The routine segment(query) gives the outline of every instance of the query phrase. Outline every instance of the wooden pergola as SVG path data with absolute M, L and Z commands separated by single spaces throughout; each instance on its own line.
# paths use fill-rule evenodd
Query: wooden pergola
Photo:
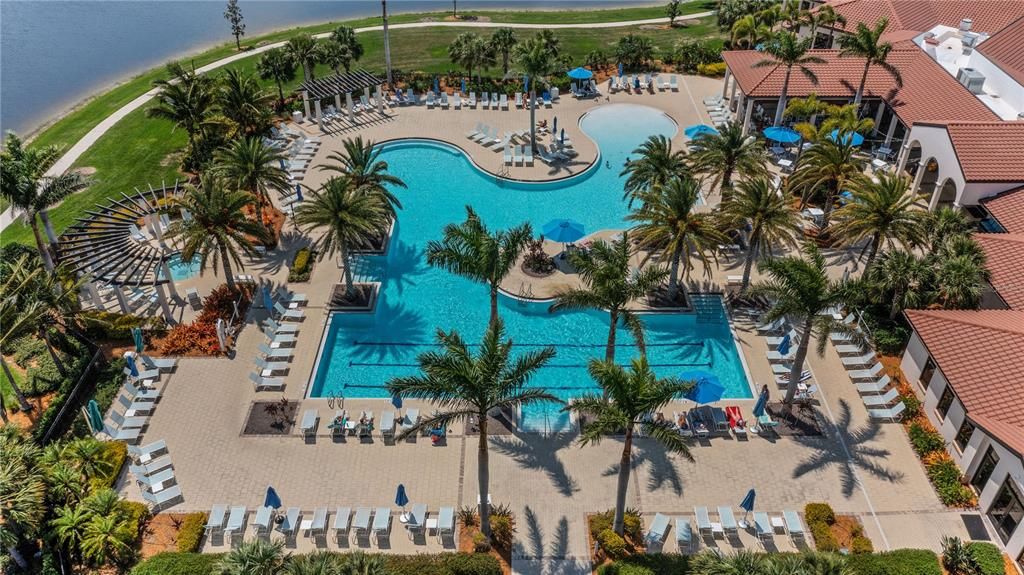
M 341 96 L 345 96 L 348 117 L 350 121 L 355 121 L 353 94 L 361 91 L 368 101 L 370 94 L 370 89 L 375 88 L 376 106 L 379 112 L 383 113 L 383 106 L 382 87 L 384 80 L 362 69 L 357 69 L 350 72 L 335 74 L 303 82 L 297 90 L 301 92 L 303 100 L 305 114 L 307 118 L 315 117 L 321 130 L 324 131 L 321 101 L 333 97 L 338 110 L 342 109 Z M 311 113 L 310 100 L 313 100 L 313 109 L 315 116 Z

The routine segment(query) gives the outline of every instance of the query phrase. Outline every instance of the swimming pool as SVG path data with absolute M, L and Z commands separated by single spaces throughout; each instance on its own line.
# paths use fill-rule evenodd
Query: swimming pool
M 180 281 L 189 279 L 198 275 L 200 271 L 200 267 L 198 259 L 186 261 L 182 260 L 180 253 L 176 253 L 168 258 L 167 262 L 173 281 Z M 161 279 L 164 273 L 161 270 Z
M 487 287 L 427 265 L 424 252 L 427 242 L 441 237 L 444 225 L 465 220 L 465 205 L 471 205 L 491 228 L 507 228 L 528 220 L 536 230 L 552 218 L 567 217 L 583 223 L 588 231 L 625 227 L 626 206 L 622 199 L 621 166 L 635 147 L 652 134 L 674 135 L 678 127 L 666 114 L 649 107 L 617 104 L 598 107 L 581 119 L 581 128 L 599 144 L 600 161 L 583 174 L 564 181 L 535 184 L 498 181 L 477 169 L 461 152 L 451 146 L 421 141 L 403 141 L 385 145 L 382 157 L 389 162 L 390 171 L 410 185 L 408 190 L 395 190 L 403 204 L 388 254 L 361 258 L 353 267 L 359 281 L 381 281 L 382 287 L 374 314 L 335 313 L 329 320 L 309 394 L 313 397 L 386 398 L 385 384 L 392 377 L 416 373 L 416 356 L 433 346 L 435 329 L 456 330 L 469 342 L 478 342 L 488 322 L 489 306 Z M 507 332 L 520 350 L 549 345 L 556 347 L 557 356 L 532 382 L 565 399 L 597 389 L 585 370 L 590 358 L 603 357 L 607 331 L 607 314 L 599 311 L 548 313 L 549 303 L 521 301 L 504 295 L 499 301 Z M 729 398 L 753 397 L 719 298 L 704 295 L 701 314 L 645 314 L 649 360 L 658 375 L 674 375 L 688 369 L 709 369 L 719 377 Z M 616 357 L 623 364 L 636 354 L 630 335 L 620 332 Z M 551 418 L 538 407 L 523 415 L 524 420 Z

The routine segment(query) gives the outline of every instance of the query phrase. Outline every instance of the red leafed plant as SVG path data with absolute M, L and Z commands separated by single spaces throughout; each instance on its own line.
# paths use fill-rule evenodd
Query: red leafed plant
M 191 323 L 179 325 L 170 330 L 160 346 L 160 352 L 164 355 L 217 355 L 221 353 L 216 331 L 216 323 L 219 318 L 229 322 L 234 314 L 234 302 L 238 301 L 240 316 L 244 316 L 251 302 L 252 289 L 240 285 L 232 289 L 225 284 L 214 289 L 204 300 L 202 313 Z

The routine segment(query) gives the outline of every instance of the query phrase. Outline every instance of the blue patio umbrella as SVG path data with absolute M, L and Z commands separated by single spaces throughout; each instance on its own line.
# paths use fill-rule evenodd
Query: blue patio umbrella
M 565 136 L 565 132 L 564 128 L 562 128 L 560 134 L 560 143 L 564 145 L 566 137 Z
M 690 370 L 679 373 L 680 379 L 695 381 L 695 385 L 685 394 L 686 398 L 698 404 L 712 403 L 720 400 L 725 392 L 724 388 L 717 376 L 710 372 L 699 370 Z
M 800 134 L 791 128 L 777 126 L 767 128 L 762 132 L 767 139 L 782 143 L 794 143 L 800 140 L 801 138 Z
M 143 334 L 140 327 L 135 327 L 131 329 L 135 348 L 136 353 L 142 353 L 144 348 Z
M 437 93 L 440 91 L 439 84 L 439 80 L 437 76 L 435 76 L 434 79 L 434 92 Z
M 789 334 L 787 333 L 780 342 L 780 344 L 777 351 L 781 356 L 785 356 L 789 353 L 791 345 L 791 339 Z
M 562 243 L 566 243 L 573 242 L 581 238 L 585 235 L 585 228 L 581 223 L 568 219 L 556 219 L 550 221 L 543 226 L 542 231 L 543 235 L 549 240 Z
M 264 285 L 262 288 L 263 305 L 268 311 L 273 310 L 273 301 L 272 296 L 267 285 Z
M 640 81 L 639 76 L 635 76 L 634 79 L 634 88 L 638 90 L 640 89 Z
M 403 405 L 403 401 L 400 395 L 394 395 L 391 400 L 392 405 L 397 409 L 401 409 Z
M 265 497 L 264 504 L 265 507 L 270 507 L 276 509 L 280 508 L 282 504 L 281 500 L 275 489 L 271 486 L 268 486 Z
M 853 146 L 859 146 L 863 144 L 864 138 L 861 134 L 854 132 L 847 132 L 840 138 L 840 134 L 838 129 L 835 129 L 829 133 L 829 138 L 833 141 L 840 141 L 843 145 L 851 143 L 851 137 Z
M 302 193 L 300 184 L 296 184 L 296 201 L 300 202 L 304 200 Z
M 695 125 L 689 126 L 684 129 L 684 134 L 689 138 L 693 139 L 701 135 L 715 135 L 719 134 L 718 130 L 710 126 L 703 124 L 699 124 Z
M 552 133 L 553 133 L 557 132 L 558 128 L 558 120 L 556 115 L 553 119 L 552 128 Z
M 409 501 L 404 484 L 399 484 L 397 488 L 395 499 L 395 504 L 399 506 L 403 507 L 407 505 Z
M 623 74 L 623 64 L 620 62 L 617 67 L 617 73 L 620 78 Z
M 751 488 L 746 495 L 740 504 L 740 508 L 745 510 L 743 519 L 741 521 L 742 525 L 746 523 L 746 519 L 748 514 L 753 511 L 756 495 L 755 489 Z
M 131 377 L 136 378 L 140 375 L 135 360 L 134 356 L 126 354 L 125 358 L 126 362 L 126 365 L 129 370 Z
M 95 400 L 90 400 L 87 405 L 87 412 L 89 424 L 93 431 L 96 432 L 102 431 L 104 427 L 103 422 L 103 418 L 97 403 Z
M 461 92 L 464 93 L 466 92 L 466 79 L 464 78 L 462 78 L 461 83 Z
M 591 71 L 581 67 L 578 67 L 574 69 L 569 71 L 567 75 L 573 79 L 580 80 L 584 80 L 589 79 L 594 75 Z
M 524 86 L 523 91 L 525 92 L 529 92 L 529 78 L 527 75 L 523 75 L 523 84 Z
M 769 398 L 768 393 L 767 386 L 765 386 L 759 396 L 753 408 L 752 412 L 755 417 L 759 418 L 765 414 L 767 403 Z
M 280 169 L 285 170 L 287 169 L 287 165 L 285 159 L 280 157 L 279 162 Z

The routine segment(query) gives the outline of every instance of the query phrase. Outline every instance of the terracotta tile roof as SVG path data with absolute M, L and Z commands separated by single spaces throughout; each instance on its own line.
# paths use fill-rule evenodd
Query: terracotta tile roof
M 981 203 L 986 209 L 1000 224 L 1007 232 L 1016 233 L 1024 233 L 1024 186 L 981 200 Z
M 979 45 L 977 49 L 986 57 L 1020 84 L 1024 85 L 1024 15 L 1001 31 Z
M 833 0 L 829 2 L 837 13 L 847 18 L 846 30 L 854 30 L 859 22 L 872 27 L 881 16 L 889 17 L 891 30 L 911 30 L 921 32 L 926 31 L 939 24 L 956 28 L 964 17 L 973 20 L 972 30 L 993 35 L 1024 15 L 1024 4 L 1018 0 Z
M 990 283 L 1009 307 L 1019 311 L 1024 311 L 1024 233 L 978 233 L 973 236 L 986 254 L 986 266 L 991 273 Z
M 905 313 L 908 319 L 967 411 L 969 418 L 1019 454 L 1024 454 L 1024 311 L 1008 310 L 910 310 Z
M 970 182 L 1024 182 L 1024 122 L 955 122 L 946 124 L 946 128 L 954 147 L 960 165 L 966 180 Z
M 897 88 L 891 75 L 876 65 L 870 68 L 865 88 L 866 96 L 884 99 L 906 125 L 925 122 L 944 123 L 956 121 L 994 122 L 1000 120 L 993 112 L 915 45 L 915 48 L 893 50 L 887 60 L 900 71 L 904 84 L 902 88 Z M 826 63 L 807 65 L 817 75 L 818 85 L 814 84 L 799 71 L 792 71 L 787 92 L 790 97 L 805 97 L 811 93 L 828 98 L 851 98 L 855 95 L 863 69 L 863 58 L 838 58 L 838 50 L 812 50 L 811 54 L 823 59 Z M 767 57 L 760 51 L 723 51 L 723 58 L 745 94 L 759 98 L 778 98 L 786 71 L 782 66 L 752 67 Z

